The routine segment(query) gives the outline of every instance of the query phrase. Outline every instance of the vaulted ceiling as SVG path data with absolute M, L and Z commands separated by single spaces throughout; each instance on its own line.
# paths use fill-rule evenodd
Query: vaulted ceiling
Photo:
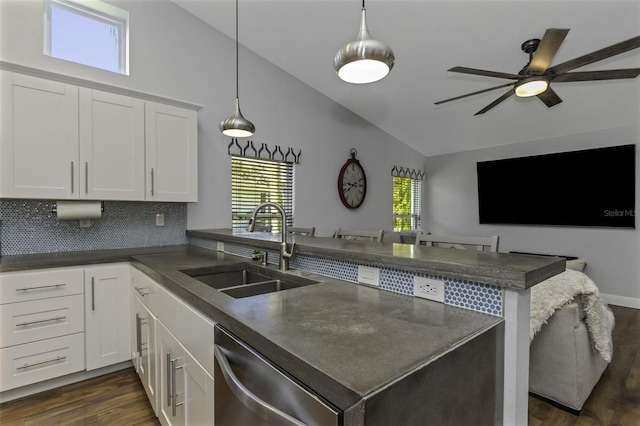
M 446 70 L 456 65 L 516 74 L 527 62 L 529 57 L 520 50 L 520 45 L 530 38 L 541 38 L 547 28 L 569 28 L 570 32 L 554 58 L 553 65 L 633 37 L 640 35 L 640 2 L 636 0 L 615 1 L 541 0 L 466 1 L 458 0 L 368 0 L 366 4 L 368 25 L 372 37 L 384 42 L 393 48 L 396 58 L 395 68 L 384 80 L 366 85 L 353 85 L 340 81 L 332 67 L 333 57 L 339 48 L 356 37 L 359 21 L 361 2 L 353 0 L 240 0 L 240 43 L 249 49 L 408 145 L 428 156 L 522 142 L 635 124 L 640 120 L 640 77 L 632 80 L 560 83 L 552 85 L 564 102 L 549 109 L 536 98 L 523 99 L 512 97 L 485 114 L 478 116 L 473 115 L 507 90 L 501 89 L 437 106 L 433 102 L 507 83 L 507 80 L 451 73 Z M 178 5 L 231 38 L 235 38 L 235 0 L 172 0 Z M 578 69 L 582 71 L 640 67 L 640 48 Z

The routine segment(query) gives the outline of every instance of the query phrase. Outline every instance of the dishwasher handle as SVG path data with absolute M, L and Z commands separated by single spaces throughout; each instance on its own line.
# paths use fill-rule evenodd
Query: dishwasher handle
M 218 345 L 214 345 L 214 354 L 218 362 L 225 381 L 236 397 L 249 409 L 257 415 L 266 420 L 271 420 L 275 421 L 279 424 L 290 426 L 307 426 L 306 424 L 263 401 L 246 388 L 234 373 L 230 366 L 227 358 Z

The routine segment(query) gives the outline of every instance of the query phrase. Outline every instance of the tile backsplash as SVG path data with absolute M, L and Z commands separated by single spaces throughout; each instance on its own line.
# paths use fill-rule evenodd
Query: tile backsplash
M 78 220 L 58 221 L 56 215 L 52 210 L 57 202 L 53 200 L 24 200 L 2 199 L 0 203 L 0 255 L 10 255 L 108 249 L 186 244 L 187 208 L 185 203 L 131 202 L 104 202 L 104 211 L 101 219 L 91 220 L 91 227 L 81 228 Z M 159 227 L 155 225 L 156 214 L 163 214 L 165 226 Z

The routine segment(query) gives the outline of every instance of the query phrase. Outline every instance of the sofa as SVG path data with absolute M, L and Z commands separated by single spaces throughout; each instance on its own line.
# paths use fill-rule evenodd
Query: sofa
M 578 414 L 608 365 L 606 358 L 610 358 L 611 349 L 604 355 L 595 349 L 586 320 L 587 316 L 583 295 L 577 295 L 571 301 L 556 309 L 541 327 L 531 342 L 530 349 L 529 392 L 535 396 L 539 396 L 574 414 Z M 609 309 L 602 303 L 602 310 L 609 319 L 610 325 L 603 332 L 610 340 L 610 334 L 614 321 Z M 567 261 L 567 270 L 578 270 L 581 275 L 585 262 Z

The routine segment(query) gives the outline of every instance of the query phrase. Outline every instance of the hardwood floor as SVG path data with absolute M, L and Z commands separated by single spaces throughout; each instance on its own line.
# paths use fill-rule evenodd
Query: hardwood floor
M 0 425 L 51 425 L 55 424 L 74 425 L 159 425 L 136 373 L 132 368 L 108 375 L 71 385 L 0 405 Z M 640 426 L 640 310 L 611 306 L 616 318 L 616 326 L 613 333 L 614 349 L 613 359 L 589 398 L 579 416 L 568 413 L 536 398 L 529 397 L 529 426 L 591 425 L 612 426 Z
M 28 397 L 0 404 L 0 424 L 13 426 L 34 425 L 159 425 L 140 381 L 132 367 L 118 372 L 44 392 Z
M 529 396 L 529 426 L 536 426 L 589 425 L 634 426 L 640 425 L 640 310 L 610 305 L 616 319 L 616 325 L 613 332 L 614 353 L 612 361 L 587 400 L 579 416 L 571 414 L 533 397 Z

